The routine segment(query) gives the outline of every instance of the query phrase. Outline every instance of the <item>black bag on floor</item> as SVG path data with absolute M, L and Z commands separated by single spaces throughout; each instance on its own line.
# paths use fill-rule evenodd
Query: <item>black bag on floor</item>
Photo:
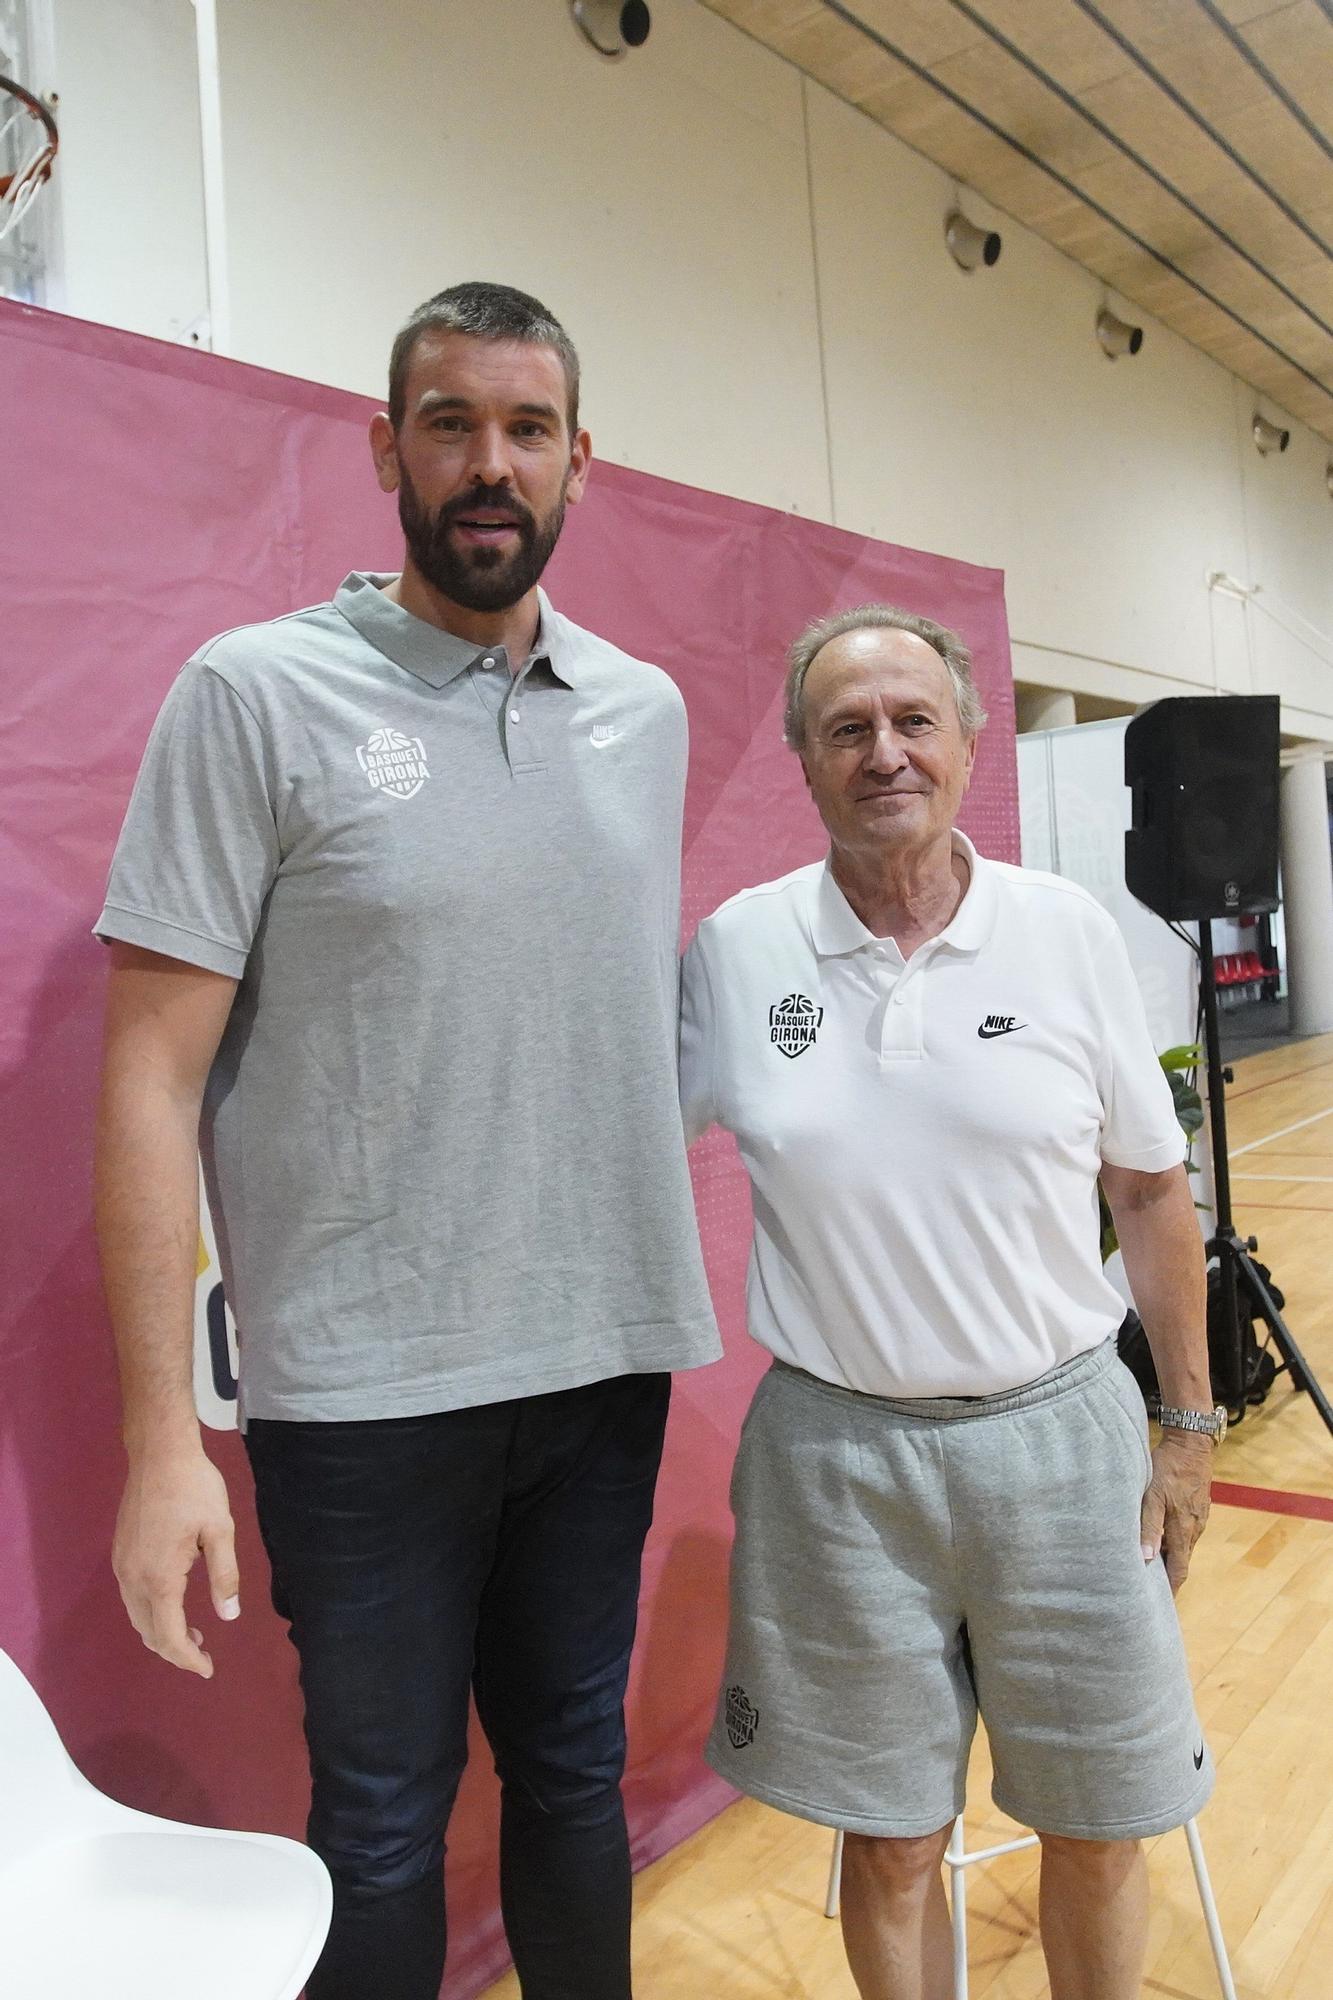
M 1207 1323 L 1211 1391 L 1216 1401 L 1226 1403 L 1233 1413 L 1245 1406 L 1262 1404 L 1273 1383 L 1276 1367 L 1272 1353 L 1261 1343 L 1269 1333 L 1242 1284 L 1239 1291 L 1242 1385 L 1233 1380 L 1233 1359 L 1223 1317 L 1220 1267 L 1214 1261 L 1207 1271 Z M 1122 1322 L 1117 1335 L 1117 1351 L 1137 1382 L 1151 1416 L 1160 1405 L 1160 1390 L 1149 1344 L 1138 1314 L 1130 1309 Z M 1286 1303 L 1267 1266 L 1256 1260 L 1253 1264 L 1279 1313 Z
M 1277 1367 L 1273 1355 L 1262 1343 L 1268 1339 L 1269 1329 L 1260 1317 L 1243 1283 L 1238 1283 L 1241 1383 L 1234 1380 L 1235 1359 L 1223 1317 L 1221 1274 L 1219 1264 L 1210 1263 L 1207 1274 L 1207 1322 L 1211 1381 L 1214 1395 L 1228 1406 L 1235 1419 L 1247 1405 L 1261 1405 L 1271 1388 Z M 1269 1268 L 1255 1259 L 1252 1264 L 1279 1313 L 1285 1305 L 1284 1295 L 1274 1282 Z

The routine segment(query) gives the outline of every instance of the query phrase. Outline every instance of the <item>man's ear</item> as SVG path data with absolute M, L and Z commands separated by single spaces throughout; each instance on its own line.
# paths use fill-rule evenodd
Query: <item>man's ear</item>
M 382 410 L 372 418 L 369 428 L 369 441 L 378 484 L 383 492 L 397 491 L 400 481 L 396 434 L 388 414 Z
M 575 433 L 571 444 L 569 468 L 566 476 L 565 499 L 567 505 L 576 505 L 584 496 L 591 459 L 591 442 L 589 433 L 584 429 Z

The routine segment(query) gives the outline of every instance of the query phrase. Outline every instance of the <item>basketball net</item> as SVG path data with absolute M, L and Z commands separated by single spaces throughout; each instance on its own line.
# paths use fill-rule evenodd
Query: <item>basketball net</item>
M 0 242 L 15 231 L 50 175 L 60 141 L 53 116 L 42 102 L 13 80 L 0 76 L 0 166 L 11 160 L 15 162 L 12 171 L 0 172 Z

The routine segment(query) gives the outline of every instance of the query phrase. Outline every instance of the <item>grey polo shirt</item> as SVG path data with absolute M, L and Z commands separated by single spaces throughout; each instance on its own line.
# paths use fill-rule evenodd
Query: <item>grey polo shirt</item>
M 200 1140 L 225 1282 L 241 1333 L 241 1417 L 335 1420 L 419 1414 L 571 1387 L 621 1373 L 690 1368 L 720 1352 L 696 1232 L 675 1081 L 680 834 L 687 745 L 684 703 L 670 679 L 542 606 L 538 648 L 515 677 L 502 648 L 484 652 L 413 617 L 382 595 L 382 579 L 352 574 L 332 602 L 216 638 L 185 666 L 156 721 L 127 813 L 96 932 L 237 978 L 237 995 L 206 1089 Z

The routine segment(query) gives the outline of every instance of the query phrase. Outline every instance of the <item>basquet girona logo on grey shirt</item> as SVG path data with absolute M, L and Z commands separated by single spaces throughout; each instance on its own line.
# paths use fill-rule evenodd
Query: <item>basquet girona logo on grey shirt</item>
M 389 727 L 382 727 L 375 730 L 364 745 L 357 746 L 356 757 L 372 788 L 386 791 L 395 797 L 409 799 L 415 796 L 429 777 L 423 743 L 420 737 L 410 738 Z

